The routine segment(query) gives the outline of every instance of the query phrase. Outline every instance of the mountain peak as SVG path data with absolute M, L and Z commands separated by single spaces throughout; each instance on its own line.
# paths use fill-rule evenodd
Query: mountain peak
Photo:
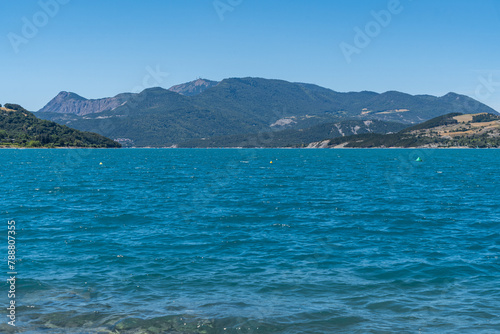
M 220 82 L 218 82 L 200 78 L 193 81 L 178 85 L 172 86 L 169 90 L 176 93 L 187 96 L 194 96 L 200 94 L 206 90 L 215 86 Z
M 150 87 L 152 88 L 147 88 L 143 90 L 140 94 L 144 94 L 150 92 L 148 93 L 161 92 L 159 93 L 169 91 L 161 87 Z
M 200 79 L 198 79 L 192 82 L 196 86 L 201 86 L 209 84 L 212 82 L 212 83 L 214 82 L 206 79 L 198 78 Z
M 125 102 L 130 98 L 131 94 L 121 94 L 115 97 L 92 100 L 87 99 L 75 93 L 66 91 L 62 91 L 56 96 L 50 102 L 37 112 L 73 114 L 82 116 L 88 114 L 102 112 L 102 111 L 111 110 L 119 106 Z
M 54 98 L 61 100 L 73 99 L 76 100 L 87 100 L 87 99 L 75 93 L 66 91 L 62 91 Z

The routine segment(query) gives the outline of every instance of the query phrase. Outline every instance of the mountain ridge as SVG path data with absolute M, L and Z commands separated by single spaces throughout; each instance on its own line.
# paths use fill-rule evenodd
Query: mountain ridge
M 38 111 L 38 113 L 50 113 L 73 114 L 83 116 L 88 114 L 99 113 L 107 110 L 111 110 L 119 106 L 128 100 L 134 94 L 130 93 L 123 93 L 119 94 L 114 97 L 97 99 L 87 99 L 75 93 L 63 91 L 56 95 L 48 104 Z
M 172 86 L 168 90 L 187 96 L 192 96 L 200 94 L 206 90 L 210 88 L 215 87 L 219 82 L 200 78 L 196 80 L 189 82 Z
M 113 97 L 109 97 L 94 99 L 87 99 L 74 92 L 60 91 L 56 96 L 36 113 L 50 113 L 73 114 L 80 116 L 112 110 L 118 107 L 139 95 L 138 93 L 120 93 Z M 215 86 L 220 82 L 203 79 L 197 79 L 197 80 L 186 83 L 173 86 L 169 89 L 165 89 L 161 87 L 155 87 L 147 88 L 144 90 L 157 89 L 168 90 L 186 96 L 192 96 L 200 94 L 207 89 Z
M 216 84 L 202 79 L 188 83 L 187 90 L 192 95 L 184 95 L 169 89 L 159 87 L 147 89 L 140 93 L 122 96 L 125 100 L 98 103 L 94 101 L 78 101 L 69 103 L 75 108 L 69 109 L 59 108 L 53 103 L 51 108 L 43 108 L 37 115 L 42 118 L 52 120 L 81 130 L 97 132 L 107 137 L 124 140 L 132 146 L 152 146 L 159 147 L 170 146 L 191 140 L 232 135 L 246 135 L 290 129 L 305 129 L 316 125 L 349 120 L 375 120 L 411 124 L 416 124 L 450 112 L 473 113 L 485 112 L 499 114 L 494 110 L 467 96 L 451 93 L 438 97 L 430 95 L 413 95 L 396 91 L 380 93 L 366 91 L 341 93 L 314 84 L 294 83 L 283 80 L 246 77 L 224 79 Z M 75 109 L 77 102 L 85 108 L 80 111 Z M 89 112 L 93 106 L 99 107 L 96 112 Z M 197 91 L 191 88 L 202 87 Z

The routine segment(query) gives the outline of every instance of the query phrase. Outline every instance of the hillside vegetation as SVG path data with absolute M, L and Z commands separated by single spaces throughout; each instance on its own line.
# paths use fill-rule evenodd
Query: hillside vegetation
M 450 114 L 438 117 L 418 125 L 407 128 L 397 133 L 391 134 L 364 134 L 330 139 L 312 143 L 307 147 L 314 148 L 339 148 L 343 147 L 362 148 L 415 147 L 432 148 L 453 147 L 476 148 L 496 148 L 500 147 L 500 116 L 485 113 L 471 114 L 450 113 Z
M 407 127 L 405 124 L 399 123 L 380 121 L 365 121 L 351 120 L 334 123 L 328 123 L 317 125 L 304 129 L 289 129 L 273 132 L 264 132 L 256 134 L 244 135 L 234 135 L 193 140 L 181 143 L 177 147 L 240 147 L 244 148 L 259 147 L 267 148 L 278 147 L 302 147 L 307 146 L 310 142 L 320 140 L 324 138 L 330 138 L 339 137 L 356 134 L 373 133 L 385 133 L 396 132 Z
M 28 148 L 43 147 L 51 148 L 60 147 L 77 147 L 100 148 L 116 148 L 122 145 L 98 134 L 94 133 L 78 131 L 56 123 L 39 119 L 30 112 L 18 105 L 14 104 L 5 104 L 5 106 L 0 108 L 0 147 L 30 147 Z

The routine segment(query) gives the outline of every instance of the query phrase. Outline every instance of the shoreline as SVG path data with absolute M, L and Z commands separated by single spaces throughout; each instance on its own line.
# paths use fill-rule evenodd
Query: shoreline
M 101 147 L 103 148 L 77 147 L 56 147 L 52 148 L 46 147 L 0 147 L 0 149 L 23 150 L 47 150 L 54 149 L 59 150 L 66 149 L 70 150 L 79 149 L 100 150 L 107 149 L 119 150 L 134 149 L 148 149 L 183 150 L 220 149 L 241 149 L 239 150 L 248 149 L 271 149 L 304 150 L 349 150 L 372 149 L 383 150 L 406 149 L 427 149 L 431 150 L 436 149 L 451 149 L 449 150 L 465 149 L 469 150 L 478 149 L 488 150 L 493 149 L 500 149 L 500 147 L 486 147 L 482 148 L 464 147 L 332 147 L 328 148 L 298 147 L 188 147 L 184 148 L 162 147 L 133 147 L 111 148 Z
M 113 147 L 108 148 L 104 147 L 93 148 L 91 147 L 16 147 L 4 146 L 0 146 L 0 149 L 17 149 L 22 150 L 27 149 L 25 150 L 42 149 L 119 149 L 121 148 Z

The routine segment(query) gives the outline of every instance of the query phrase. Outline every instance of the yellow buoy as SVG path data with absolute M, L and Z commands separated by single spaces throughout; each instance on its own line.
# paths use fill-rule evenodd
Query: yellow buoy
M 100 165 L 103 165 L 102 161 L 101 163 L 100 161 Z
M 274 163 L 272 162 L 274 161 L 270 161 L 270 164 Z

